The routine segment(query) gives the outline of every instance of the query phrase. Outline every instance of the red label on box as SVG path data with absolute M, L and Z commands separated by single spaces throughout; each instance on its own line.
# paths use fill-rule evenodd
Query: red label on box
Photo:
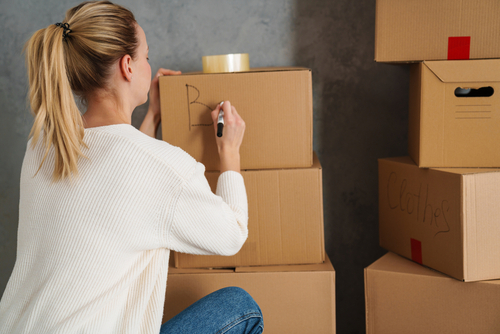
M 470 40 L 471 40 L 470 36 L 461 36 L 459 37 L 449 37 L 448 42 L 448 60 L 468 60 L 470 57 Z
M 411 237 L 411 259 L 415 262 L 422 264 L 422 255 L 421 242 L 415 239 L 412 239 Z

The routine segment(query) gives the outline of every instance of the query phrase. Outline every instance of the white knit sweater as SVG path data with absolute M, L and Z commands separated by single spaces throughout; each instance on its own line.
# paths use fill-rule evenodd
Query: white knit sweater
M 150 137 L 128 124 L 119 124 L 86 129 L 84 139 L 88 146 L 83 152 L 88 158 L 79 161 L 79 177 L 72 182 L 68 179 L 55 183 L 50 183 L 55 160 L 52 150 L 39 173 L 34 177 L 44 153 L 40 140 L 35 150 L 27 149 L 21 172 L 17 257 L 14 269 L 0 303 L 0 333 L 58 333 L 155 334 L 159 333 L 163 311 L 170 250 L 195 254 L 233 255 L 240 249 L 247 237 L 248 207 L 243 177 L 238 173 L 230 171 L 220 174 L 216 194 L 212 193 L 204 175 L 204 167 L 182 150 L 167 143 Z

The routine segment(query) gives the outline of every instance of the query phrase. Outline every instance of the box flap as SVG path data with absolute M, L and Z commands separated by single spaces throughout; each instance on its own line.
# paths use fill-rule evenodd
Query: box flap
M 265 72 L 289 71 L 311 71 L 311 69 L 304 67 L 259 67 L 257 68 L 252 68 L 248 71 L 231 72 L 231 74 L 249 73 L 256 72 L 254 73 Z M 224 72 L 218 73 L 204 73 L 201 71 L 198 71 L 194 72 L 183 73 L 180 75 L 198 75 L 203 74 L 210 75 L 214 75 L 229 74 Z
M 500 172 L 500 168 L 424 168 L 453 174 L 466 175 L 476 174 L 491 173 L 496 173 Z M 407 156 L 403 157 L 396 157 L 377 159 L 380 160 L 384 160 L 393 162 L 407 165 L 416 166 L 416 164 L 410 157 Z
M 240 273 L 265 272 L 313 272 L 320 271 L 324 272 L 329 271 L 335 271 L 331 262 L 327 255 L 325 255 L 325 262 L 318 264 L 296 265 L 261 266 L 242 267 L 219 269 L 209 268 L 191 269 L 175 268 L 171 262 L 169 268 L 169 274 L 199 274 L 222 273 L 229 273 L 233 272 Z
M 176 268 L 175 265 L 175 258 L 178 254 L 178 252 L 172 251 L 170 251 L 169 262 L 169 273 L 174 274 L 183 274 L 204 273 L 222 273 L 233 272 L 235 271 L 231 268 L 221 269 L 200 269 L 194 268 L 196 269 L 190 269 Z
M 431 169 L 449 173 L 465 175 L 479 174 L 492 173 L 496 173 L 500 172 L 500 168 L 433 168 Z
M 193 274 L 220 273 L 227 273 L 234 272 L 233 268 L 218 269 L 208 268 L 210 269 L 186 268 L 176 268 L 175 265 L 174 261 L 174 257 L 177 253 L 178 252 L 171 251 L 169 262 L 169 269 L 168 267 L 169 274 Z
M 496 82 L 500 81 L 500 59 L 490 59 L 486 60 L 464 60 L 450 61 L 446 60 L 440 61 L 424 61 L 423 64 L 439 78 L 443 82 Z
M 450 277 L 424 266 L 416 263 L 389 251 L 388 253 L 367 267 L 367 270 L 382 271 L 397 273 L 401 273 L 413 275 L 425 276 L 444 277 L 448 278 Z
M 286 272 L 309 271 L 334 271 L 334 269 L 329 258 L 325 251 L 325 262 L 318 264 L 296 265 L 289 265 L 267 266 L 238 267 L 235 268 L 235 272 L 241 273 L 246 272 L 250 273 L 251 272 Z
M 229 273 L 234 272 L 234 269 L 227 268 L 225 269 L 212 269 L 214 268 L 197 269 L 181 268 L 169 267 L 169 274 L 200 274 L 221 273 Z
M 368 272 L 372 271 L 385 272 L 396 274 L 403 274 L 441 278 L 456 281 L 462 284 L 484 284 L 500 285 L 500 279 L 480 281 L 476 282 L 463 283 L 454 278 L 425 266 L 416 263 L 410 260 L 391 252 L 389 252 L 377 260 L 366 268 Z
M 313 164 L 311 168 L 313 168 L 322 169 L 318 156 L 317 156 L 316 152 L 313 151 Z
M 416 165 L 414 161 L 409 157 L 408 156 L 402 156 L 404 157 L 399 157 L 381 158 L 377 159 L 380 160 L 378 161 L 383 160 L 391 161 L 397 163 L 405 164 L 414 166 Z

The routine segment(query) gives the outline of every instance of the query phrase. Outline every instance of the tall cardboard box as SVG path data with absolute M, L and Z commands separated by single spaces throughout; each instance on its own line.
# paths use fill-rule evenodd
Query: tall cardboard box
M 483 333 L 500 333 L 500 280 L 469 283 L 461 282 L 405 259 L 393 253 L 388 253 L 365 269 L 366 334 L 378 334 L 423 333 L 430 334 Z
M 375 60 L 379 62 L 401 62 L 431 60 L 444 60 L 494 58 L 500 58 L 500 45 L 497 41 L 500 37 L 500 2 L 496 0 L 438 0 L 376 0 L 375 46 Z
M 181 268 L 198 268 L 247 266 L 320 263 L 324 261 L 324 240 L 322 188 L 322 169 L 318 159 L 315 154 L 313 167 L 307 168 L 264 170 L 250 170 L 241 172 L 245 182 L 249 207 L 248 238 L 240 251 L 235 256 L 210 256 L 175 253 L 175 266 Z M 206 172 L 206 177 L 213 191 L 215 191 L 219 172 Z
M 500 59 L 492 60 L 446 61 L 430 61 L 411 65 L 410 78 L 409 142 L 409 154 L 420 167 L 500 167 L 500 127 Z
M 168 277 L 163 322 L 167 321 L 199 299 L 219 289 L 229 286 L 238 286 L 247 291 L 255 300 L 262 310 L 264 321 L 264 333 L 269 334 L 295 333 L 300 334 L 307 333 L 328 334 L 335 333 L 335 270 L 327 257 L 325 263 L 314 265 L 307 265 L 264 267 L 254 267 L 212 270 L 206 269 L 182 269 L 170 268 Z
M 240 152 L 242 169 L 292 168 L 301 167 L 310 167 L 312 163 L 312 136 L 313 132 L 312 121 L 312 89 L 311 72 L 308 68 L 270 68 L 254 69 L 249 72 L 221 73 L 213 74 L 194 73 L 175 76 L 164 76 L 159 79 L 162 120 L 162 135 L 164 140 L 187 151 L 198 161 L 204 164 L 207 170 L 219 170 L 219 159 L 215 139 L 213 124 L 210 113 L 220 101 L 229 100 L 246 123 L 245 137 Z
M 380 245 L 389 250 L 460 280 L 475 281 L 500 278 L 500 169 L 457 169 L 453 168 L 427 169 L 419 168 L 408 156 L 399 158 L 379 159 L 379 229 Z

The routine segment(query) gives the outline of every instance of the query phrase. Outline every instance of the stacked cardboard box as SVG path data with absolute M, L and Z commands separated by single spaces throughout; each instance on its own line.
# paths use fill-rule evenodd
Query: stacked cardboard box
M 335 333 L 335 272 L 327 256 L 326 261 L 320 264 L 300 265 L 237 267 L 229 269 L 181 269 L 171 266 L 169 273 L 163 322 L 167 321 L 197 300 L 221 288 L 228 286 L 237 286 L 243 288 L 255 299 L 262 311 L 264 319 L 265 333 Z
M 377 61 L 392 62 L 419 62 L 410 64 L 409 145 L 409 157 L 379 159 L 379 230 L 381 246 L 413 261 L 409 261 L 390 253 L 365 269 L 366 323 L 367 333 L 414 333 L 498 332 L 499 324 L 496 318 L 499 304 L 495 298 L 500 292 L 500 245 L 498 241 L 500 237 L 500 145 L 499 93 L 500 80 L 500 50 L 493 37 L 499 34 L 496 17 L 500 14 L 500 3 L 494 0 L 476 1 L 417 1 L 377 0 L 375 57 Z M 447 274 L 449 278 L 432 270 Z
M 488 333 L 495 334 L 500 333 L 500 322 L 498 316 L 500 312 L 500 280 L 465 283 L 413 262 L 393 253 L 388 253 L 365 269 L 366 333 L 370 334 L 377 333 L 391 334 L 410 333 L 420 334 L 425 333 Z
M 312 308 L 319 333 L 334 333 L 334 270 L 328 260 L 325 264 L 322 186 L 322 167 L 312 149 L 312 89 L 311 70 L 304 68 L 262 68 L 244 72 L 208 74 L 194 73 L 160 78 L 160 96 L 162 115 L 162 132 L 164 140 L 185 150 L 206 167 L 206 178 L 214 192 L 220 172 L 213 125 L 210 113 L 220 101 L 230 100 L 246 123 L 245 137 L 240 150 L 242 174 L 247 191 L 249 208 L 249 236 L 239 253 L 233 256 L 202 256 L 174 253 L 168 281 L 165 321 L 188 305 L 179 304 L 173 296 L 188 295 L 198 299 L 218 288 L 230 285 L 246 288 L 262 307 L 267 333 L 281 333 L 286 322 L 290 333 L 304 331 L 303 325 L 311 323 L 311 316 L 302 312 L 305 304 L 326 305 L 324 309 Z M 187 278 L 193 279 L 192 284 L 184 284 Z M 323 283 L 317 284 L 315 279 L 321 279 Z M 276 282 L 271 289 L 268 282 Z M 291 297 L 290 304 L 284 301 Z
M 498 18 L 500 4 L 495 0 L 442 0 L 438 1 L 432 0 L 376 0 L 375 50 L 375 60 L 379 62 L 417 62 L 425 60 L 485 59 L 490 58 L 499 58 L 500 52 L 500 46 L 497 42 L 500 35 L 500 22 Z

